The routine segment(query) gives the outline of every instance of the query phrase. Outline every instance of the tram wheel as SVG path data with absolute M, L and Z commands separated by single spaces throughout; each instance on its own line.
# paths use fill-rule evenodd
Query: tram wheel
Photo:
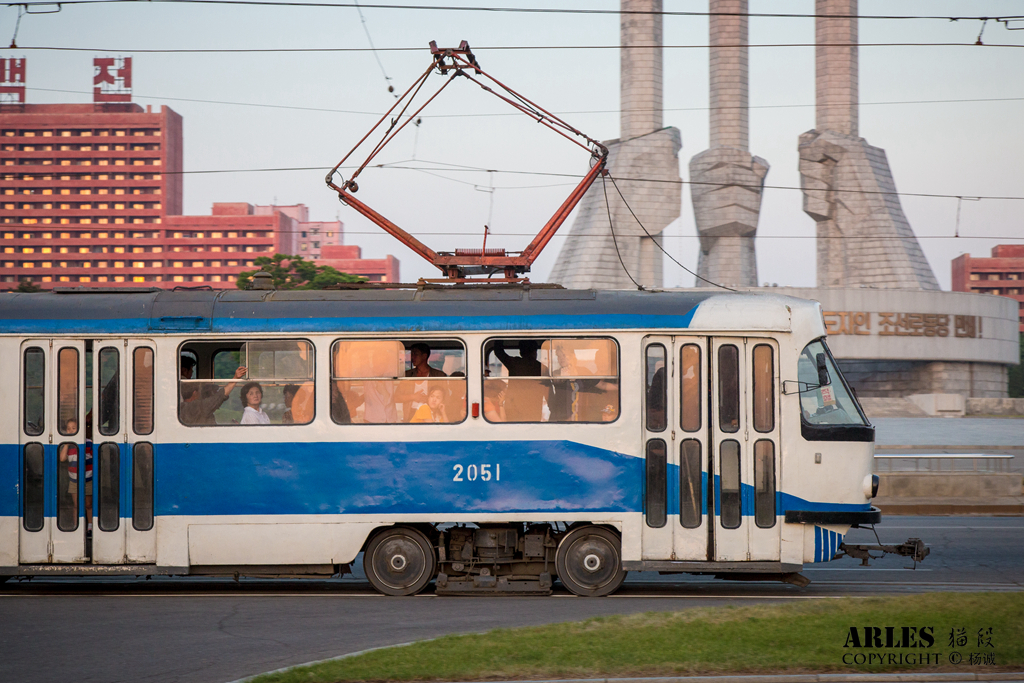
M 364 553 L 363 566 L 366 575 L 371 584 L 379 591 L 387 595 L 398 596 L 414 595 L 424 589 L 434 576 L 437 566 L 435 554 L 430 542 L 422 532 L 410 527 L 395 527 L 384 530 L 372 538 Z
M 603 527 L 588 525 L 573 529 L 559 544 L 556 555 L 556 570 L 559 578 L 568 590 L 576 595 L 596 597 L 610 594 L 619 588 L 627 574 L 621 567 L 621 544 L 619 536 L 614 532 Z

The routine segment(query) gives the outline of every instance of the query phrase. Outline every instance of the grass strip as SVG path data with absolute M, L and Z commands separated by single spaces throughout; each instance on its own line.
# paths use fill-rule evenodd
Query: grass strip
M 444 637 L 403 647 L 378 650 L 357 656 L 257 677 L 257 683 L 335 683 L 345 681 L 495 680 L 645 676 L 832 672 L 854 673 L 958 671 L 981 673 L 1024 668 L 1024 592 L 1008 593 L 938 593 L 859 599 L 835 599 L 740 607 L 705 608 L 594 618 L 583 621 L 513 629 L 500 629 L 481 634 Z M 884 626 L 896 626 L 894 644 L 900 644 L 901 627 L 930 628 L 934 643 L 929 647 L 886 647 Z M 850 633 L 852 626 L 864 642 L 864 627 L 881 627 L 881 647 L 854 647 Z M 851 659 L 857 654 L 885 655 L 879 661 L 843 664 L 844 655 Z M 971 664 L 971 654 L 993 656 L 995 662 Z M 951 664 L 950 656 L 957 651 L 963 658 L 961 665 Z M 914 655 L 914 664 L 906 664 L 907 655 Z

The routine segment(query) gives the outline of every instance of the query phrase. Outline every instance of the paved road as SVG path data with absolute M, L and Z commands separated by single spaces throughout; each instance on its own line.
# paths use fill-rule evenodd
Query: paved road
M 373 595 L 361 574 L 334 581 L 248 581 L 172 580 L 39 580 L 0 586 L 0 681 L 57 683 L 103 681 L 218 683 L 273 669 L 374 647 L 457 633 L 581 619 L 592 616 L 824 597 L 946 590 L 1024 590 L 1024 568 L 1018 559 L 1024 538 L 1024 519 L 1014 518 L 954 517 L 893 517 L 878 528 L 882 543 L 899 542 L 913 535 L 927 540 L 933 553 L 917 570 L 906 569 L 910 561 L 898 558 L 880 560 L 864 570 L 851 558 L 804 572 L 814 582 L 806 589 L 772 583 L 730 583 L 695 577 L 633 575 L 618 595 L 600 599 L 578 599 L 562 592 L 550 598 L 446 598 L 427 595 L 411 598 L 386 598 Z M 870 542 L 871 531 L 854 530 L 850 542 Z

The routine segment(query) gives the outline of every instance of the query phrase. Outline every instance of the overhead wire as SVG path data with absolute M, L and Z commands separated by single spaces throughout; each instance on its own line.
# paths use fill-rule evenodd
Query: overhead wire
M 674 49 L 691 49 L 730 48 L 741 49 L 772 48 L 869 47 L 949 47 L 1024 48 L 1024 44 L 957 42 L 896 42 L 816 43 L 805 43 L 738 44 L 640 45 L 512 45 L 480 46 L 473 48 L 480 51 L 579 50 Z M 423 51 L 423 46 L 411 47 L 370 48 L 340 47 L 258 48 L 136 48 L 112 47 L 22 46 L 17 49 L 27 50 L 79 52 L 111 52 L 145 54 L 186 54 L 321 53 L 400 52 Z
M 369 44 L 387 85 L 388 92 L 394 94 L 394 88 L 391 82 L 392 79 L 388 76 L 378 53 L 375 47 L 371 36 L 364 16 L 357 0 L 353 0 L 357 10 L 365 33 Z M 399 96 L 395 95 L 396 99 Z
M 1015 201 L 1024 200 L 1024 196 L 1002 195 L 979 195 L 966 193 L 952 194 L 892 191 L 833 188 L 828 191 L 836 193 L 954 199 L 968 197 L 984 200 L 1000 200 Z M 446 166 L 449 172 L 490 172 L 514 175 L 573 178 L 583 178 L 582 174 L 497 169 L 451 164 L 422 160 L 417 163 L 429 163 Z M 653 178 L 623 178 L 623 182 L 641 182 L 688 185 L 725 186 L 729 185 L 754 189 L 772 189 L 796 191 L 804 191 L 803 187 L 776 185 L 747 185 L 732 183 L 721 183 L 702 181 L 673 180 Z M 307 166 L 303 167 L 282 167 L 235 169 L 213 169 L 182 171 L 161 171 L 161 173 L 169 175 L 215 174 L 226 173 L 310 171 L 324 171 L 328 168 L 321 166 Z M 377 164 L 374 168 L 415 171 L 436 169 L 390 164 Z
M 621 200 L 643 231 L 666 256 L 685 271 L 700 280 L 712 285 L 726 290 L 735 292 L 736 290 L 721 284 L 712 281 L 692 271 L 674 258 L 646 228 L 632 209 L 615 180 L 614 176 L 608 174 L 614 187 L 619 195 Z
M 637 15 L 675 17 L 745 16 L 767 18 L 816 18 L 886 20 L 988 21 L 1005 22 L 1024 19 L 1024 15 L 985 16 L 981 15 L 886 15 L 870 14 L 864 15 L 832 13 L 827 14 L 807 13 L 650 10 L 487 6 L 425 5 L 370 3 L 363 3 L 360 7 L 368 9 L 471 12 L 540 14 L 600 15 Z M 25 7 L 63 5 L 136 4 L 202 4 L 301 7 L 346 9 L 360 6 L 357 0 L 351 3 L 343 2 L 316 2 L 309 0 L 288 1 L 282 0 L 48 0 L 30 0 L 23 2 L 7 2 L 1 4 Z
M 891 236 L 865 235 L 843 235 L 827 236 L 805 235 L 770 235 L 758 234 L 753 238 L 758 240 L 771 239 L 797 240 L 802 239 L 825 240 L 874 240 L 886 238 Z M 915 239 L 953 239 L 958 240 L 975 239 L 998 240 L 1024 240 L 1024 235 L 1007 236 L 991 235 L 925 235 L 915 234 Z M 453 231 L 417 231 L 416 235 L 420 236 L 457 237 L 478 237 L 478 233 Z M 535 233 L 513 232 L 498 232 L 492 231 L 488 234 L 493 237 L 535 237 Z M 364 230 L 343 230 L 345 235 L 373 235 L 382 236 L 386 234 L 380 231 Z M 575 235 L 567 233 L 559 233 L 552 239 L 579 239 L 592 237 L 592 235 Z M 694 234 L 669 235 L 674 239 L 699 239 L 700 235 Z M 265 232 L 276 232 L 280 234 L 292 234 L 303 231 L 295 230 L 260 229 Z M 90 228 L 95 229 L 97 224 L 91 224 Z
M 174 97 L 133 93 L 133 98 L 247 107 L 375 116 L 380 116 L 380 111 L 347 110 L 322 107 L 309 107 L 305 106 Z M 1014 102 L 1024 101 L 1024 97 L 1004 97 L 1002 98 L 957 98 L 949 99 L 860 102 L 859 106 L 964 103 Z M 428 114 L 421 114 L 419 118 L 471 118 L 494 117 L 514 117 L 519 115 L 515 112 Z M 720 106 L 716 110 L 737 109 L 777 109 L 822 107 L 814 103 Z M 621 109 L 560 111 L 552 112 L 558 115 L 613 114 L 635 111 L 646 111 L 646 108 L 619 108 Z M 26 87 L 28 91 L 51 92 L 86 95 L 93 96 L 91 91 L 50 88 Z M 669 107 L 662 110 L 667 112 L 711 111 L 710 106 L 702 107 Z M 838 109 L 849 105 L 833 105 Z
M 625 265 L 619 249 L 614 229 L 614 223 L 611 212 L 604 174 L 602 174 L 602 186 L 609 223 L 609 227 L 615 251 L 621 266 L 623 270 L 632 283 L 641 291 L 645 289 L 642 285 L 635 280 Z

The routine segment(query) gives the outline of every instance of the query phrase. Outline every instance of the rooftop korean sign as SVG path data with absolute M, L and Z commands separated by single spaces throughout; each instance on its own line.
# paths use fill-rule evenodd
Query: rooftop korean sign
M 25 104 L 25 92 L 26 58 L 0 58 L 0 104 Z
M 132 57 L 122 58 L 94 58 L 94 82 L 93 99 L 95 103 L 118 102 L 131 102 L 132 74 Z

